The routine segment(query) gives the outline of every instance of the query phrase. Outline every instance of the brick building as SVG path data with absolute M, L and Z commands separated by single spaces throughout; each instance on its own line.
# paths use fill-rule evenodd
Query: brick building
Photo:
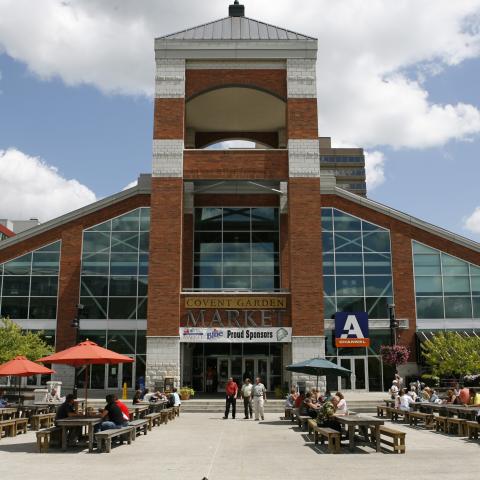
M 83 305 L 79 335 L 135 358 L 132 365 L 91 367 L 91 388 L 116 391 L 124 382 L 132 389 L 139 383 L 163 387 L 165 380 L 206 392 L 222 391 L 227 377 L 261 376 L 270 391 L 300 379 L 285 372 L 285 365 L 315 356 L 325 356 L 354 372 L 349 379 L 327 378 L 330 389 L 382 390 L 392 377 L 379 358 L 380 345 L 390 343 L 388 305 L 395 302 L 399 322 L 398 341 L 412 347 L 412 358 L 404 373 L 417 371 L 416 343 L 422 332 L 449 329 L 468 331 L 480 330 L 480 245 L 366 198 L 364 160 L 362 149 L 332 149 L 329 138 L 318 136 L 316 81 L 317 43 L 316 39 L 245 17 L 243 5 L 233 4 L 227 18 L 155 39 L 155 103 L 153 125 L 153 161 L 151 175 L 141 175 L 137 186 L 0 242 L 1 315 L 9 316 L 25 329 L 42 330 L 59 350 L 74 344 L 77 332 L 72 325 L 79 304 Z M 371 344 L 369 348 L 335 348 L 333 315 L 337 312 L 368 312 Z M 67 387 L 73 383 L 72 370 L 59 366 L 55 368 Z M 253 148 L 224 148 L 229 140 L 249 140 Z

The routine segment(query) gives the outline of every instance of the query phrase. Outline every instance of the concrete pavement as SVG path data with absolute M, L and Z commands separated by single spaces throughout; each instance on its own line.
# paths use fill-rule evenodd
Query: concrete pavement
M 85 451 L 71 451 L 64 453 L 54 449 L 48 454 L 36 454 L 35 433 L 0 440 L 0 476 L 10 480 L 33 479 L 37 480 L 66 479 L 70 480 L 106 478 L 118 480 L 137 478 L 163 480 L 201 480 L 205 476 L 210 480 L 271 479 L 279 480 L 321 475 L 341 480 L 346 479 L 389 479 L 409 478 L 470 480 L 476 477 L 480 461 L 480 442 L 469 442 L 465 439 L 399 425 L 394 427 L 407 432 L 407 453 L 403 455 L 376 453 L 370 447 L 359 447 L 355 453 L 349 453 L 345 447 L 340 455 L 327 454 L 324 449 L 315 447 L 306 434 L 289 422 L 281 421 L 278 414 L 267 414 L 264 422 L 246 421 L 241 418 L 222 420 L 220 415 L 193 413 L 184 413 L 176 420 L 156 428 L 145 437 L 139 437 L 133 445 L 114 448 L 110 454 L 90 454 Z

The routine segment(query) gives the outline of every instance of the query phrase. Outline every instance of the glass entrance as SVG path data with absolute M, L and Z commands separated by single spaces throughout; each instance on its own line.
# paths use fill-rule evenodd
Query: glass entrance
M 255 382 L 255 378 L 260 377 L 262 382 L 267 388 L 270 384 L 269 380 L 268 357 L 247 357 L 243 359 L 243 371 L 242 380 L 249 377 L 253 384 Z
M 351 375 L 348 377 L 338 377 L 339 390 L 367 390 L 366 380 L 368 377 L 368 365 L 365 357 L 338 357 L 338 365 L 351 371 Z
M 261 356 L 263 357 L 246 357 L 242 359 L 241 357 L 218 357 L 217 360 L 216 370 L 217 376 L 217 386 L 216 391 L 224 393 L 228 378 L 232 377 L 237 384 L 241 386 L 243 380 L 248 377 L 254 383 L 255 377 L 260 377 L 263 383 L 267 386 L 269 385 L 269 380 L 268 357 Z

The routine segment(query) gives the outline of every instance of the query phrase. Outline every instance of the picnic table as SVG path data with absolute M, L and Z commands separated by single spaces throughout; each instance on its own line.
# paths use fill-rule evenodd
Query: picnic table
M 18 409 L 16 408 L 12 408 L 8 407 L 6 408 L 0 408 L 0 421 L 3 420 L 8 420 L 12 419 L 16 417 L 18 413 Z
M 149 413 L 157 413 L 164 409 L 168 402 L 167 400 L 159 400 L 161 401 L 153 402 L 148 402 L 142 401 L 137 403 L 133 405 L 133 408 L 143 406 L 147 406 L 149 410 Z
M 375 439 L 374 443 L 377 452 L 380 452 L 380 426 L 384 425 L 384 420 L 382 419 L 364 415 L 335 415 L 336 420 L 343 426 L 347 427 L 349 439 L 349 450 L 354 452 L 355 446 L 355 435 L 357 427 L 363 434 L 366 441 L 369 441 L 368 436 L 368 428 L 374 431 Z
M 414 410 L 422 410 L 428 413 L 439 412 L 446 412 L 446 416 L 451 417 L 456 416 L 465 418 L 470 419 L 474 419 L 478 411 L 478 407 L 465 406 L 461 405 L 447 404 L 441 404 L 425 402 L 415 402 L 412 406 Z
M 85 427 L 87 431 L 88 439 L 89 437 L 88 446 L 89 452 L 93 452 L 94 432 L 94 426 L 101 422 L 101 417 L 71 417 L 66 419 L 56 420 L 56 425 L 62 429 L 62 450 L 66 452 L 67 446 L 67 431 L 72 428 L 77 427 Z
M 384 399 L 384 401 L 387 407 L 395 407 L 395 400 L 391 399 Z

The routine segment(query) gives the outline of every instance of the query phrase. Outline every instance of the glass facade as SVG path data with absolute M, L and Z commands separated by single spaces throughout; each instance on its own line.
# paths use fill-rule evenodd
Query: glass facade
M 60 264 L 60 254 L 61 242 L 57 241 L 0 265 L 0 315 L 14 319 L 22 319 L 55 320 L 57 316 L 57 305 L 58 279 Z
M 390 234 L 388 230 L 336 209 L 328 208 L 322 208 L 322 225 L 324 300 L 325 318 L 332 318 L 336 311 L 366 311 L 371 319 L 388 319 L 388 304 L 392 302 L 393 297 Z
M 194 288 L 204 290 L 224 290 L 271 291 L 278 289 L 280 284 L 279 251 L 279 217 L 278 208 L 251 208 L 247 207 L 235 208 L 207 207 L 209 208 L 195 208 L 194 258 Z
M 413 249 L 417 318 L 422 319 L 451 319 L 460 318 L 465 319 L 480 318 L 480 267 L 469 263 L 413 240 Z
M 140 208 L 85 230 L 83 236 L 80 301 L 85 307 L 82 317 L 90 319 L 139 319 L 146 320 L 147 316 L 149 238 L 150 218 L 150 208 Z

